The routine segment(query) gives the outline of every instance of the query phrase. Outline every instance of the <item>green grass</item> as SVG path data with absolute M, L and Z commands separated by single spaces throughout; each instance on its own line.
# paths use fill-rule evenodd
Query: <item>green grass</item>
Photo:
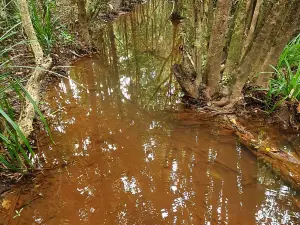
M 23 41 L 20 42 L 8 47 L 0 47 L 0 124 L 0 170 L 21 171 L 26 171 L 31 168 L 34 168 L 34 164 L 33 160 L 35 154 L 28 139 L 24 135 L 17 122 L 17 110 L 13 103 L 21 103 L 27 100 L 32 103 L 36 112 L 45 126 L 47 131 L 49 132 L 49 128 L 44 117 L 31 97 L 21 83 L 21 81 L 15 78 L 15 75 L 11 73 L 12 68 L 8 64 L 10 60 L 7 54 L 14 46 L 24 43 Z M 15 35 L 20 24 L 16 24 L 7 30 L 0 38 L 0 46 L 4 46 L 4 41 L 9 38 L 11 38 Z
M 51 49 L 53 46 L 56 40 L 54 33 L 56 28 L 58 24 L 58 18 L 54 16 L 53 12 L 55 9 L 55 1 L 51 0 L 47 0 L 43 1 L 43 5 L 39 6 L 35 0 L 31 0 L 30 3 L 31 13 L 31 17 L 34 28 L 36 32 L 37 37 L 44 50 L 46 53 L 50 53 Z M 40 8 L 44 8 L 41 11 Z
M 1 23 L 0 27 L 3 28 L 3 23 L 8 24 L 11 26 L 14 24 L 18 23 L 20 20 L 18 13 L 18 7 L 16 1 L 12 0 L 10 0 L 6 1 L 2 0 L 4 4 L 1 6 L 4 7 L 0 10 L 5 11 L 6 18 L 0 18 L 4 20 L 5 21 L 1 21 L 2 25 Z
M 300 61 L 300 34 L 298 34 L 284 49 L 280 56 L 277 68 L 286 68 L 287 64 L 286 61 L 287 61 L 289 66 L 291 67 L 298 66 Z
M 272 112 L 286 100 L 292 102 L 297 101 L 295 102 L 300 102 L 300 33 L 285 47 L 280 56 L 278 63 L 276 67 L 272 66 L 274 72 L 274 76 L 270 79 L 269 83 L 269 87 L 266 100 L 266 104 L 269 111 Z

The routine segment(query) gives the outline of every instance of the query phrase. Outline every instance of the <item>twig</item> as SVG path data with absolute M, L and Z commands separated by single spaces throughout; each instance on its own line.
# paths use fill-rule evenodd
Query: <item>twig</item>
M 16 206 L 20 196 L 22 190 L 20 187 L 17 192 L 17 193 L 16 197 L 15 197 L 10 209 L 9 214 L 8 212 L 8 216 L 7 225 L 8 225 L 12 224 L 10 222 L 12 218 L 12 216 L 15 211 Z
M 250 98 L 263 104 L 265 104 L 265 101 L 259 99 L 255 97 L 248 95 L 243 97 L 246 98 Z
M 81 58 L 85 55 L 80 55 L 75 52 L 71 50 L 68 51 L 77 57 Z

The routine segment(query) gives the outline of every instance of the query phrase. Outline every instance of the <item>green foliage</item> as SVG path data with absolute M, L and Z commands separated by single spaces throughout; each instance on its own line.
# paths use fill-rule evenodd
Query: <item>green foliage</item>
M 68 32 L 65 28 L 66 27 L 60 27 L 59 30 L 60 30 L 59 39 L 62 43 L 67 45 L 70 44 L 74 43 L 74 39 L 75 40 L 73 35 Z
M 298 34 L 284 49 L 280 56 L 279 62 L 278 63 L 277 68 L 284 68 L 288 65 L 286 65 L 286 60 L 291 68 L 292 67 L 298 66 L 298 65 L 300 61 L 300 34 Z
M 38 5 L 36 1 L 35 0 L 31 0 L 30 4 L 31 8 L 31 17 L 34 28 L 36 32 L 37 37 L 44 50 L 48 53 L 49 53 L 54 44 L 56 39 L 55 38 L 54 32 L 58 22 L 58 18 L 53 15 L 53 11 L 55 10 L 55 1 L 49 0 L 44 1 L 42 5 Z M 39 10 L 41 8 L 44 10 Z
M 268 109 L 272 112 L 273 111 L 286 100 L 293 101 L 300 101 L 300 34 L 290 42 L 284 49 L 280 56 L 278 64 L 276 68 L 272 66 L 274 70 L 274 76 L 270 79 L 269 84 L 269 89 L 267 94 L 267 98 L 266 100 Z
M 267 95 L 267 105 L 270 110 L 270 111 L 274 111 L 284 100 L 288 100 L 292 101 L 294 100 L 299 101 L 300 99 L 300 62 L 296 70 L 292 70 L 287 60 L 285 60 L 285 66 L 282 68 L 278 68 L 278 69 L 274 67 L 273 68 L 275 72 L 275 76 L 270 80 L 269 85 L 269 89 Z M 273 100 L 276 99 L 275 101 Z
M 6 24 L 11 26 L 14 24 L 18 23 L 20 20 L 18 13 L 18 9 L 16 1 L 13 0 L 7 1 L 2 0 L 2 7 L 0 10 L 3 13 L 0 13 L 0 18 L 1 22 L 5 23 Z M 6 27 L 1 24 L 0 26 L 1 28 Z
M 34 108 L 39 115 L 47 130 L 49 131 L 49 128 L 42 114 L 33 100 L 19 80 L 14 77 L 11 73 L 11 68 L 6 63 L 10 61 L 5 54 L 10 51 L 12 47 L 8 47 L 0 49 L 0 57 L 1 61 L 0 66 L 0 142 L 0 169 L 16 171 L 23 171 L 33 167 L 32 159 L 34 158 L 34 152 L 29 142 L 16 122 L 17 120 L 15 115 L 17 114 L 15 104 L 11 103 L 19 103 L 27 99 L 33 104 Z M 7 30 L 0 38 L 0 43 L 1 43 L 16 33 L 15 28 L 20 24 L 18 24 Z

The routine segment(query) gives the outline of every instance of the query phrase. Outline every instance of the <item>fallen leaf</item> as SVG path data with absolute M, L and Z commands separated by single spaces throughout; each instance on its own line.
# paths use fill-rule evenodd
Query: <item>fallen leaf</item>
M 11 201 L 9 200 L 4 199 L 2 203 L 2 207 L 7 210 L 9 210 L 11 206 Z
M 234 119 L 229 120 L 236 125 L 236 120 Z
M 299 115 L 300 111 L 300 104 L 299 102 L 297 109 L 297 112 Z
M 270 151 L 270 147 L 269 149 L 267 146 L 266 151 Z
M 41 188 L 41 184 L 36 184 L 38 185 L 34 185 L 35 189 L 39 188 L 40 186 Z

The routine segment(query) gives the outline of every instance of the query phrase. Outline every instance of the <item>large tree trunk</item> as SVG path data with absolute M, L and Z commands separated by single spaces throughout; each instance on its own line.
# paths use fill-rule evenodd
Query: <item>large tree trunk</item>
M 223 51 L 224 43 L 224 39 L 226 32 L 230 6 L 231 6 L 231 0 L 219 0 L 217 4 L 216 14 L 211 34 L 207 60 L 206 71 L 205 71 L 207 79 L 207 84 L 211 91 L 215 92 L 219 84 L 221 76 L 220 75 L 221 66 Z
M 263 0 L 257 0 L 255 7 L 255 8 L 252 18 L 250 27 L 247 35 L 247 40 L 246 38 L 245 44 L 243 48 L 242 56 L 243 58 L 243 54 L 244 56 L 246 50 L 250 43 L 253 39 L 253 36 L 257 22 L 258 17 L 260 9 L 261 4 Z
M 246 8 L 247 1 L 245 0 L 241 0 L 239 3 L 237 11 L 237 16 L 235 22 L 234 30 L 231 39 L 228 52 L 225 69 L 222 79 L 222 83 L 223 87 L 221 87 L 222 93 L 225 96 L 229 94 L 229 91 L 224 88 L 224 86 L 228 86 L 228 88 L 230 88 L 232 84 L 232 80 L 236 80 L 233 73 L 237 68 L 239 64 L 241 57 L 241 53 L 243 48 L 244 38 L 244 32 L 246 24 L 247 6 Z
M 78 16 L 81 28 L 82 36 L 83 39 L 87 47 L 90 47 L 91 45 L 91 41 L 88 27 L 88 19 L 87 15 L 86 10 L 85 0 L 77 0 L 78 14 Z
M 261 64 L 258 71 L 265 72 L 271 72 L 274 70 L 269 65 L 276 65 L 279 59 L 281 53 L 284 48 L 293 36 L 300 28 L 300 0 L 295 0 L 289 4 L 289 8 L 285 11 L 285 19 L 282 24 L 282 26 L 278 29 L 276 37 L 272 39 L 273 41 L 272 46 L 265 59 L 263 64 Z M 258 78 L 256 83 L 260 86 L 267 88 L 268 86 L 268 82 L 270 78 L 271 74 L 261 74 Z
M 181 86 L 184 87 L 183 82 L 186 82 L 188 87 L 183 88 L 186 93 L 188 88 L 189 91 L 198 89 L 192 86 L 196 85 L 200 86 L 207 85 L 208 90 L 215 106 L 223 106 L 229 103 L 229 96 L 233 101 L 241 96 L 241 91 L 245 84 L 248 80 L 255 81 L 261 86 L 266 87 L 271 76 L 263 75 L 258 76 L 260 72 L 266 72 L 270 71 L 269 64 L 276 65 L 279 56 L 284 47 L 300 27 L 300 0 L 242 0 L 238 1 L 226 0 L 220 0 L 216 1 L 216 7 L 213 0 L 202 0 L 204 1 L 193 0 L 193 5 L 194 19 L 193 24 L 194 34 L 194 58 L 197 81 L 190 83 L 190 78 L 183 79 L 188 73 L 185 69 L 183 63 L 181 69 L 173 70 L 176 72 L 180 71 L 183 73 L 180 77 Z M 189 96 L 198 96 L 200 93 L 189 93 Z M 203 64 L 207 64 L 202 69 Z M 218 103 L 222 100 L 222 105 Z
M 34 29 L 31 20 L 27 2 L 26 0 L 17 0 L 21 16 L 23 27 L 28 38 L 30 42 L 30 45 L 34 54 L 36 65 L 36 67 L 33 72 L 26 85 L 26 89 L 28 93 L 37 104 L 38 104 L 40 97 L 39 98 L 40 86 L 40 82 L 44 73 L 44 70 L 48 69 L 51 66 L 52 60 L 50 57 L 44 57 L 44 54 L 42 48 L 39 43 Z M 26 100 L 25 106 L 23 108 L 20 115 L 19 121 L 19 125 L 25 136 L 25 138 L 29 136 L 33 129 L 32 125 L 33 119 L 35 115 L 35 111 L 34 107 L 30 101 Z
M 277 60 L 283 48 L 287 43 L 291 37 L 290 35 L 295 32 L 295 28 L 299 23 L 299 11 L 300 9 L 298 0 L 294 0 L 291 4 L 285 0 L 278 0 L 273 6 L 271 12 L 267 18 L 263 26 L 254 41 L 249 51 L 243 59 L 236 72 L 237 76 L 236 82 L 233 88 L 233 92 L 232 97 L 235 98 L 241 96 L 241 91 L 244 85 L 248 79 L 253 80 L 260 73 L 262 68 L 266 68 L 262 65 L 272 61 L 268 60 L 266 61 L 269 52 L 271 52 L 271 58 L 275 60 L 273 62 Z M 259 84 L 265 86 L 268 80 L 261 77 L 257 80 L 259 80 Z M 292 18 L 297 18 L 294 22 L 289 19 Z M 289 21 L 293 23 L 289 24 L 285 24 Z M 293 12 L 297 13 L 295 17 L 295 14 L 291 14 Z

